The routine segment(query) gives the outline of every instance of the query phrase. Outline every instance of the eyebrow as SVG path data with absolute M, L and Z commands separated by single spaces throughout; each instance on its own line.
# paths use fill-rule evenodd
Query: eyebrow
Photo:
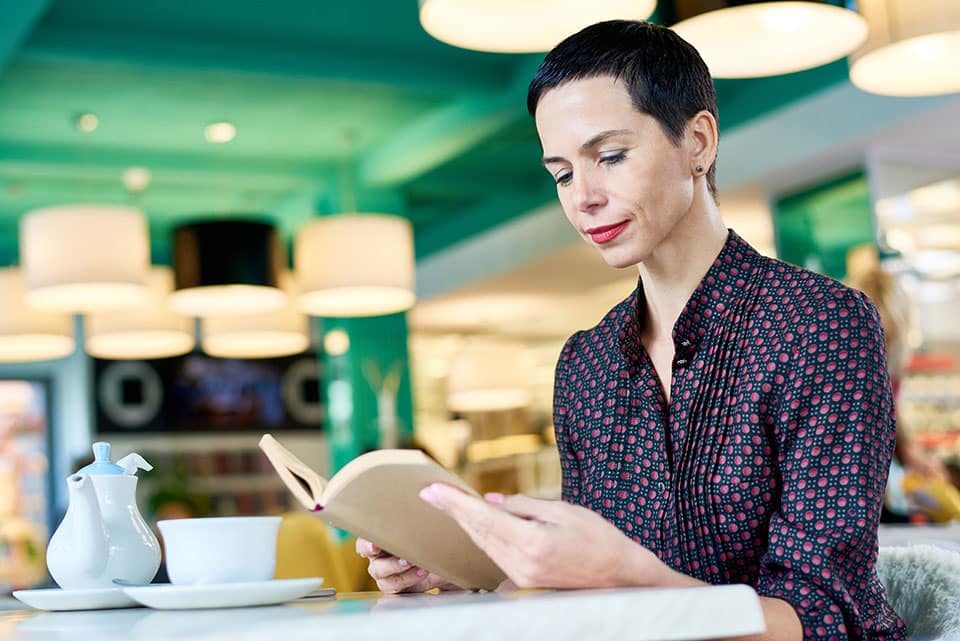
M 632 131 L 628 129 L 619 129 L 615 130 L 606 130 L 595 135 L 581 145 L 581 150 L 586 151 L 594 147 L 608 138 L 619 135 L 628 134 Z M 565 158 L 557 156 L 552 156 L 542 158 L 542 164 L 546 165 L 558 162 L 563 162 Z

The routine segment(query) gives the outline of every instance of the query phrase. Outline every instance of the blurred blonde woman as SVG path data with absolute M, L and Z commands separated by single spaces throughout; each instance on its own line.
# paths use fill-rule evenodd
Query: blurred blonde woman
M 910 354 L 909 333 L 911 322 L 911 303 L 909 297 L 896 278 L 877 264 L 873 264 L 854 271 L 848 278 L 849 285 L 865 293 L 877 308 L 883 328 L 889 374 L 895 402 L 899 402 L 899 392 Z M 891 499 L 896 493 L 895 481 L 902 478 L 902 473 L 911 473 L 930 478 L 949 478 L 944 465 L 936 458 L 922 451 L 913 439 L 908 426 L 904 424 L 898 413 L 894 458 L 903 470 L 892 469 L 888 490 Z M 897 505 L 898 501 L 888 500 L 888 507 L 893 513 L 883 515 L 886 520 L 902 520 L 896 513 L 904 511 L 904 506 Z

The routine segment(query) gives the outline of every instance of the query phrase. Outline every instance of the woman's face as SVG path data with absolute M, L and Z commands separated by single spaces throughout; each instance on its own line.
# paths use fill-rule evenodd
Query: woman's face
M 608 75 L 566 83 L 543 94 L 537 107 L 535 118 L 544 154 L 544 165 L 556 182 L 559 199 L 568 220 L 585 240 L 596 247 L 609 265 L 620 268 L 638 264 L 651 257 L 693 206 L 694 185 L 690 136 L 685 135 L 679 146 L 673 144 L 652 116 L 637 111 L 624 84 Z

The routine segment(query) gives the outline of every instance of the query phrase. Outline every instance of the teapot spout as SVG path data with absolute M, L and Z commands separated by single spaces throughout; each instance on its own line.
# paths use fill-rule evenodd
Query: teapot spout
M 51 539 L 47 551 L 47 565 L 53 579 L 64 589 L 78 589 L 110 586 L 101 585 L 102 577 L 109 558 L 109 541 L 91 478 L 84 474 L 74 474 L 67 478 L 69 501 L 67 512 Z

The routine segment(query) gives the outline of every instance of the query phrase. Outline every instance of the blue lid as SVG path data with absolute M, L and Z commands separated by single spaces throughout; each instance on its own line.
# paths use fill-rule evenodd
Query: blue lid
M 124 469 L 110 461 L 110 444 L 106 442 L 97 442 L 93 444 L 93 449 L 95 460 L 90 464 L 78 470 L 77 474 L 96 475 L 120 475 L 126 473 Z

